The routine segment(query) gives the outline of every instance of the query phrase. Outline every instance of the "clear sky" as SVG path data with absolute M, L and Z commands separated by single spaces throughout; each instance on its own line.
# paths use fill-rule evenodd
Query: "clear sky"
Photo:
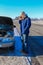
M 34 18 L 43 18 L 43 0 L 0 0 L 0 16 L 6 16 L 14 18 L 17 16 L 19 16 L 22 11 L 25 11 L 28 15 L 29 17 Z

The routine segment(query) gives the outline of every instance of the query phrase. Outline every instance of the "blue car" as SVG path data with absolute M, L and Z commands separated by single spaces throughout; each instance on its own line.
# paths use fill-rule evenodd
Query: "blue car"
M 4 17 L 0 16 L 0 48 L 3 48 L 10 47 L 14 46 L 14 33 L 13 26 L 14 28 L 13 23 L 13 22 L 11 18 L 9 17 Z

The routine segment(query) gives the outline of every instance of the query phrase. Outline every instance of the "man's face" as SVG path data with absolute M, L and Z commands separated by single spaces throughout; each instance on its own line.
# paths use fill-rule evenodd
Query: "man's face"
M 21 14 L 22 19 L 24 19 L 26 17 L 25 14 Z

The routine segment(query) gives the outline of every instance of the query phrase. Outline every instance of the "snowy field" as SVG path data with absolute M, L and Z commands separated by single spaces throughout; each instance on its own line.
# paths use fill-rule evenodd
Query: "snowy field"
M 43 25 L 43 21 L 39 20 L 40 21 L 32 21 L 33 24 L 38 24 Z

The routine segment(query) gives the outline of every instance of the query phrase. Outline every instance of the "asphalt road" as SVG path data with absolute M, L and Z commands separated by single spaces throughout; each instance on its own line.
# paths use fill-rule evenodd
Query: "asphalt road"
M 42 62 L 43 58 L 43 25 L 33 24 L 32 25 L 30 29 L 29 40 L 29 44 L 30 45 L 29 48 L 30 46 L 29 51 L 28 57 L 29 56 L 33 59 L 35 57 L 40 64 L 43 65 L 43 60 Z M 15 47 L 13 51 L 9 51 L 9 50 L 8 48 L 6 53 L 6 51 L 2 52 L 1 50 L 2 54 L 1 52 L 0 55 L 5 56 L 25 56 L 25 54 L 20 52 L 21 49 L 22 51 L 22 45 L 21 40 L 19 36 L 19 33 L 18 36 L 16 34 L 15 39 L 14 47 Z M 34 63 L 34 60 L 32 60 L 33 61 Z
M 37 61 L 39 61 L 40 64 L 37 65 L 43 65 L 43 25 L 40 25 L 40 24 L 32 24 L 31 29 L 30 29 L 30 48 L 31 48 L 32 54 L 33 54 L 32 59 L 33 59 L 34 57 L 37 58 Z M 35 59 L 34 60 L 35 60 Z M 33 60 L 32 60 L 33 61 Z
M 43 36 L 43 25 L 37 24 L 32 24 L 30 31 L 30 36 Z

